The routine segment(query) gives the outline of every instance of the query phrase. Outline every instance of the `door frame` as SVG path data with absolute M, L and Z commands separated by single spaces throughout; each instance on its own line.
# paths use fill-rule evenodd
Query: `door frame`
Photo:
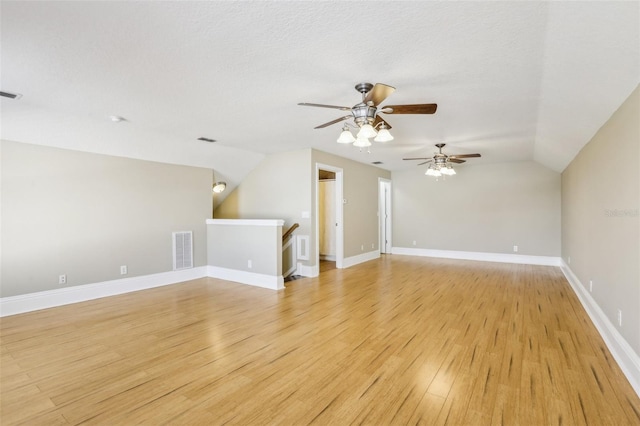
M 335 180 L 336 184 L 335 189 L 335 199 L 336 239 L 336 268 L 343 268 L 344 252 L 344 234 L 343 211 L 343 169 L 338 167 L 316 162 L 315 167 L 315 246 L 316 250 L 315 257 L 315 262 L 319 271 L 319 194 L 319 171 L 324 170 L 334 172 L 336 177 Z
M 378 212 L 379 224 L 378 228 L 379 236 L 379 250 L 381 254 L 385 253 L 390 254 L 392 253 L 392 198 L 391 194 L 392 188 L 392 180 L 378 177 Z M 387 208 L 387 217 L 388 221 L 385 222 L 384 218 L 385 212 L 385 204 Z M 386 236 L 386 243 L 383 239 L 383 236 Z M 382 228 L 386 226 L 386 229 Z

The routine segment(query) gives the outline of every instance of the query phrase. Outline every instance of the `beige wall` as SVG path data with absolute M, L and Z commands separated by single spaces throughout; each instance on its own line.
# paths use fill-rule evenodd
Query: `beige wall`
M 601 128 L 564 171 L 562 177 L 562 257 L 571 269 L 588 291 L 589 281 L 593 281 L 592 297 L 636 353 L 640 354 L 640 132 L 640 88 L 636 88 L 625 102 Z M 623 326 L 618 326 L 617 315 L 619 308 L 623 313 Z
M 301 263 L 308 266 L 314 266 L 316 257 L 316 232 L 315 228 L 316 208 L 315 163 L 321 163 L 343 169 L 344 192 L 343 197 L 348 199 L 348 203 L 344 206 L 344 257 L 356 256 L 362 253 L 361 245 L 365 245 L 365 252 L 378 249 L 378 230 L 377 207 L 378 177 L 390 179 L 390 172 L 381 169 L 316 150 L 306 149 L 270 155 L 234 190 L 214 212 L 215 218 L 266 219 L 285 219 L 284 231 L 297 221 L 301 227 L 294 234 L 310 236 L 310 260 Z M 302 218 L 302 212 L 309 212 L 310 218 Z M 371 249 L 372 242 L 376 248 Z
M 513 246 L 518 245 L 518 255 L 560 256 L 560 174 L 550 170 L 534 162 L 519 162 L 478 165 L 467 164 L 456 167 L 457 175 L 436 181 L 433 177 L 425 176 L 426 167 L 415 167 L 406 171 L 392 172 L 393 247 L 397 247 L 494 253 L 514 253 Z
M 311 229 L 311 218 L 302 218 L 302 211 L 311 212 L 311 197 L 309 188 L 312 174 L 311 169 L 310 149 L 304 149 L 267 156 L 226 198 L 215 210 L 214 215 L 215 219 L 284 219 L 283 233 L 295 223 L 299 223 L 300 227 L 295 231 L 295 235 L 310 235 Z
M 343 205 L 344 237 L 344 257 L 347 258 L 379 249 L 378 208 L 378 178 L 391 179 L 391 172 L 371 165 L 365 164 L 316 150 L 312 150 L 312 161 L 315 175 L 315 164 L 319 163 L 343 169 L 343 197 L 348 203 Z M 316 187 L 314 180 L 312 188 L 313 211 L 315 214 Z M 315 257 L 316 245 L 314 239 L 312 246 L 312 256 Z M 315 239 L 315 229 L 313 234 Z M 373 243 L 374 248 L 370 248 Z M 364 246 L 364 250 L 360 247 Z
M 101 155 L 6 141 L 1 141 L 2 264 L 0 296 L 4 297 L 66 287 L 57 283 L 59 274 L 67 274 L 67 287 L 162 272 L 172 271 L 172 232 L 192 230 L 194 243 L 194 266 L 206 266 L 206 232 L 205 221 L 211 214 L 211 191 L 212 171 L 208 169 L 173 165 Z M 128 276 L 120 275 L 120 265 L 128 265 Z
M 282 275 L 282 252 L 281 247 L 282 229 L 276 226 L 259 226 L 248 224 L 207 224 L 208 249 L 207 253 L 208 265 L 234 270 L 273 276 Z

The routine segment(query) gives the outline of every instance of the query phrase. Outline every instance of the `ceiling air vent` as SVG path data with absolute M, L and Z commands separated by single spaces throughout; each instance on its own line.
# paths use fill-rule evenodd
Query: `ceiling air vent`
M 198 140 L 212 143 L 215 142 L 216 142 L 216 140 L 204 137 L 199 137 Z
M 12 99 L 19 99 L 23 96 L 21 94 L 17 94 L 1 91 L 0 92 L 0 96 Z

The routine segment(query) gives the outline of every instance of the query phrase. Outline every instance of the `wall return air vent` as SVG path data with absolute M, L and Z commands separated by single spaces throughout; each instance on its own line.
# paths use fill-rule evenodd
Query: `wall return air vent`
M 193 250 L 192 231 L 172 232 L 173 242 L 173 271 L 178 270 L 192 268 L 193 266 Z

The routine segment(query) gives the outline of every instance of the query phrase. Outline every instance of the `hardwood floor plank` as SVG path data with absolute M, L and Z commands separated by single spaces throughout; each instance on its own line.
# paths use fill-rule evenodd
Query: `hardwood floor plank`
M 346 269 L 329 269 L 318 278 L 301 278 L 288 282 L 285 290 L 279 292 L 213 279 L 203 279 L 0 319 L 0 422 L 3 426 L 22 424 L 174 424 L 289 425 L 294 424 L 561 425 L 640 425 L 640 402 L 558 268 L 390 255 Z

